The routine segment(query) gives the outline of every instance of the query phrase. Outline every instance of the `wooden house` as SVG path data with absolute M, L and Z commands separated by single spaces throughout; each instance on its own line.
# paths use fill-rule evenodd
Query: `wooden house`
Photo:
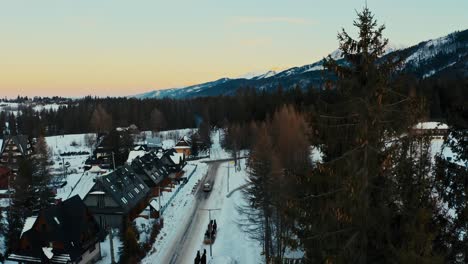
M 184 155 L 184 160 L 187 156 L 188 158 L 191 154 L 191 142 L 189 137 L 185 136 L 178 141 L 174 147 L 175 151 Z
M 101 258 L 101 254 L 100 241 L 104 239 L 106 233 L 99 226 L 92 215 L 79 196 L 75 196 L 57 205 L 41 210 L 37 216 L 27 218 L 20 239 L 19 247 L 8 256 L 8 260 L 19 263 L 77 263 L 81 264 L 94 263 Z
M 185 165 L 186 164 L 185 155 L 176 151 L 175 149 L 169 149 L 164 152 L 161 158 L 161 161 L 168 167 L 170 172 L 174 174 L 180 174 L 180 173 Z
M 130 166 L 126 165 L 105 175 L 95 178 L 94 184 L 84 196 L 83 200 L 93 214 L 100 226 L 104 228 L 111 227 L 116 228 L 120 228 L 125 217 L 127 217 L 131 220 L 141 212 L 145 208 L 150 189 L 141 178 L 135 172 Z
M 2 143 L 0 154 L 0 165 L 4 166 L 9 168 L 16 174 L 18 170 L 20 161 L 25 158 L 31 155 L 33 150 L 32 151 L 32 146 L 30 141 L 28 137 L 24 135 L 18 135 L 14 136 L 6 135 Z
M 137 158 L 132 161 L 131 166 L 135 172 L 145 183 L 151 190 L 152 197 L 158 195 L 159 189 L 162 185 L 163 180 L 169 177 L 170 172 L 169 167 L 164 164 L 157 155 L 155 152 L 150 152 L 140 157 Z

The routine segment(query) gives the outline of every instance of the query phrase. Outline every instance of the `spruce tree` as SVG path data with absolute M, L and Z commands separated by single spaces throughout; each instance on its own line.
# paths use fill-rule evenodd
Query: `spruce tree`
M 323 162 L 318 163 L 313 171 L 301 179 L 301 196 L 293 206 L 298 210 L 298 224 L 297 235 L 306 254 L 305 259 L 311 263 L 321 262 L 340 263 L 390 263 L 407 253 L 396 249 L 407 249 L 393 239 L 396 230 L 401 232 L 401 228 L 395 228 L 395 220 L 409 212 L 407 208 L 401 207 L 401 203 L 405 204 L 409 198 L 402 196 L 400 188 L 409 191 L 416 185 L 404 186 L 399 182 L 397 173 L 408 173 L 403 170 L 396 170 L 403 165 L 413 169 L 414 164 L 397 164 L 393 159 L 401 146 L 396 143 L 418 119 L 423 108 L 416 98 L 406 95 L 396 84 L 396 71 L 399 64 L 399 59 L 387 56 L 383 57 L 388 40 L 382 37 L 385 26 L 379 26 L 368 8 L 364 8 L 358 15 L 354 25 L 358 30 L 358 39 L 353 39 L 344 29 L 338 34 L 339 48 L 343 55 L 344 62 L 339 62 L 329 57 L 325 60 L 325 67 L 337 77 L 326 83 L 326 90 L 318 107 L 315 118 L 320 137 L 319 144 L 325 155 Z M 419 196 L 416 203 L 425 205 L 426 196 Z M 427 218 L 421 217 L 415 226 L 422 222 L 427 223 Z M 410 173 L 409 178 L 419 177 L 419 173 Z M 423 254 L 433 255 L 432 248 Z M 434 208 L 428 208 L 431 217 Z M 426 237 L 422 240 L 427 242 L 430 238 Z M 408 235 L 406 239 L 414 239 Z M 431 235 L 421 231 L 426 236 Z
M 138 263 L 142 256 L 142 250 L 138 242 L 136 227 L 126 218 L 123 224 L 121 232 L 120 230 L 122 245 L 119 250 L 120 256 L 120 263 L 130 264 L 134 264 Z
M 8 211 L 7 218 L 8 225 L 7 236 L 5 236 L 6 244 L 9 252 L 17 248 L 19 241 L 21 232 L 26 218 L 31 215 L 34 207 L 34 193 L 32 187 L 32 171 L 33 169 L 30 160 L 25 159 L 20 161 L 18 172 L 12 183 L 13 189 L 14 191 L 11 200 L 11 204 Z
M 253 239 L 259 241 L 262 245 L 266 263 L 269 263 L 273 255 L 272 216 L 272 180 L 271 176 L 273 168 L 273 159 L 272 155 L 273 151 L 272 143 L 267 131 L 266 125 L 262 124 L 257 130 L 256 143 L 251 152 L 248 162 L 248 180 L 249 185 L 243 191 L 244 198 L 247 204 L 238 209 L 243 216 L 245 221 L 241 224 L 241 228 Z
M 34 189 L 35 205 L 33 209 L 37 211 L 41 209 L 45 208 L 53 204 L 55 196 L 50 186 L 52 176 L 50 172 L 50 150 L 43 136 L 40 136 L 37 140 L 35 147 L 35 152 L 31 159 L 33 169 L 32 178 L 32 188 Z
M 441 231 L 436 239 L 436 245 L 441 251 L 448 252 L 445 261 L 448 263 L 468 263 L 468 150 L 468 108 L 463 103 L 459 104 L 454 104 L 450 110 L 448 115 L 449 133 L 442 148 L 450 150 L 454 156 L 443 156 L 444 151 L 436 156 L 436 166 L 435 171 L 437 196 L 440 197 L 445 209 L 437 220 L 437 223 Z

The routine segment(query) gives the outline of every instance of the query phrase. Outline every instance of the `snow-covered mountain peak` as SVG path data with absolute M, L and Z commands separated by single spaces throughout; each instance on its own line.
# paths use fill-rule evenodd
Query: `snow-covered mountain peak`
M 273 70 L 269 70 L 255 71 L 249 72 L 240 76 L 236 77 L 239 79 L 257 80 L 260 79 L 271 77 L 277 74 L 277 71 Z

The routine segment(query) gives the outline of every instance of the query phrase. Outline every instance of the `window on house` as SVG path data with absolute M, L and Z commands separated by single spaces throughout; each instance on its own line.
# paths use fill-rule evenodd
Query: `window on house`
M 137 194 L 139 193 L 139 192 L 138 188 L 135 187 L 134 189 Z
M 128 193 L 128 194 L 130 198 L 134 198 L 133 194 L 132 193 Z
M 139 185 L 142 191 L 143 189 L 144 191 L 144 185 L 143 184 L 139 184 Z
M 128 204 L 128 200 L 124 197 L 122 197 L 121 200 L 124 204 Z

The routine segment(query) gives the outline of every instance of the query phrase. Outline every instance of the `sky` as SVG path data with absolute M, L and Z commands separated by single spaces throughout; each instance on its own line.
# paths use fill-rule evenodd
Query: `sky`
M 211 81 L 224 77 L 238 77 L 247 73 L 272 69 L 279 70 L 311 63 L 322 58 L 337 48 L 337 32 L 343 27 L 352 34 L 356 32 L 351 25 L 357 13 L 366 3 L 362 0 L 197 0 L 0 0 L 0 97 L 33 96 L 58 96 L 77 97 L 89 95 L 104 96 L 126 96 L 159 89 L 179 87 Z M 384 34 L 393 44 L 409 46 L 459 30 L 468 29 L 468 0 L 368 0 L 368 6 L 379 22 L 388 26 Z

